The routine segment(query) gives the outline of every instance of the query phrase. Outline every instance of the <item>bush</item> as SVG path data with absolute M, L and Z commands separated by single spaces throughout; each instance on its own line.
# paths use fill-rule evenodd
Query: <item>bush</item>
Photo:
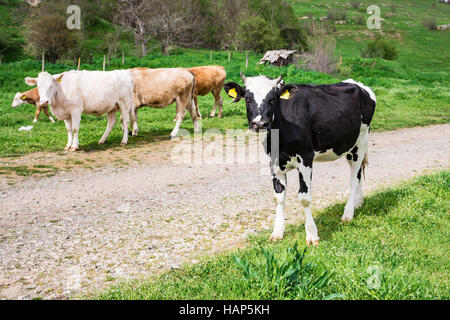
M 433 16 L 432 18 L 428 18 L 423 20 L 422 23 L 423 26 L 430 30 L 436 30 L 437 28 L 437 23 L 435 18 Z
M 359 9 L 359 8 L 361 4 L 359 1 L 350 1 L 350 5 L 355 9 Z
M 347 15 L 345 11 L 341 10 L 328 10 L 327 15 L 328 19 L 332 21 L 342 20 L 346 20 Z
M 379 57 L 386 60 L 395 60 L 398 56 L 397 48 L 392 40 L 384 39 L 379 35 L 373 40 L 369 42 L 366 49 L 361 50 L 362 57 L 367 58 L 375 58 Z
M 309 34 L 307 40 L 308 52 L 303 53 L 301 57 L 303 60 L 302 68 L 313 71 L 318 71 L 324 73 L 333 74 L 336 70 L 336 62 L 334 58 L 335 44 L 335 39 L 327 33 L 327 28 L 324 24 L 316 23 L 310 23 Z

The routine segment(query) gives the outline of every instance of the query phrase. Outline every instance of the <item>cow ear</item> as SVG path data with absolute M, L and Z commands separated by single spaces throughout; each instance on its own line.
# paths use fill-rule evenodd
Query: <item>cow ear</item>
M 285 86 L 281 86 L 277 91 L 278 96 L 279 94 L 280 99 L 288 100 L 294 96 L 297 90 L 297 89 L 295 86 L 291 85 L 283 85 Z
M 37 84 L 37 78 L 26 77 L 25 79 L 25 83 L 30 86 L 33 86 Z
M 60 82 L 62 81 L 63 74 L 56 74 L 58 75 L 54 75 L 52 76 L 55 81 Z
M 228 95 L 229 97 L 233 98 L 233 102 L 237 102 L 242 98 L 244 97 L 245 93 L 245 88 L 242 87 L 238 84 L 234 82 L 228 82 L 224 84 L 224 89 Z

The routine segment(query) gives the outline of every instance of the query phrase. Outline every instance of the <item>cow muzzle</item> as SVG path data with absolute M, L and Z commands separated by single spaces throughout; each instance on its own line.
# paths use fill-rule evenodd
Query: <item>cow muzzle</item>
M 253 129 L 257 130 L 262 129 L 266 129 L 268 126 L 268 121 L 266 121 L 262 119 L 258 120 L 253 120 L 252 124 L 253 128 Z

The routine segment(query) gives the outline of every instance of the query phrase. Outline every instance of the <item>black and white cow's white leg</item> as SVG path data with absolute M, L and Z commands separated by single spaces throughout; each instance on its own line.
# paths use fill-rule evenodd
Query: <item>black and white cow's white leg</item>
M 285 209 L 286 189 L 287 184 L 286 173 L 280 173 L 278 174 L 273 174 L 274 199 L 276 206 L 276 214 L 273 232 L 270 237 L 271 240 L 276 241 L 282 239 L 284 235 L 285 227 L 284 213 Z
M 362 129 L 357 143 L 355 147 L 351 151 L 347 157 L 348 162 L 350 165 L 351 172 L 350 173 L 350 195 L 344 210 L 344 213 L 342 217 L 342 221 L 349 221 L 353 219 L 354 209 L 362 206 L 363 202 L 362 177 L 362 165 L 367 151 L 368 141 L 368 127 L 366 131 Z
M 311 191 L 312 169 L 312 161 L 311 166 L 305 165 L 303 161 L 298 164 L 297 168 L 299 172 L 300 187 L 298 195 L 299 200 L 304 209 L 305 219 L 305 225 L 306 239 L 307 245 L 317 245 L 319 242 L 318 231 L 312 215 L 311 208 Z

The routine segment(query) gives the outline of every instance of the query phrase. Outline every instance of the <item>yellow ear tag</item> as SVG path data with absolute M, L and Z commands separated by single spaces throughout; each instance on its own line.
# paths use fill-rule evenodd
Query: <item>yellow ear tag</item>
M 287 90 L 279 97 L 282 99 L 286 99 L 286 100 L 290 98 L 290 94 L 288 90 Z
M 61 82 L 62 81 L 62 77 L 61 77 L 57 79 L 57 82 Z
M 228 91 L 228 95 L 233 98 L 237 98 L 237 93 L 235 88 L 233 88 Z
M 22 100 L 26 100 L 27 99 L 25 95 L 24 94 L 21 98 Z

